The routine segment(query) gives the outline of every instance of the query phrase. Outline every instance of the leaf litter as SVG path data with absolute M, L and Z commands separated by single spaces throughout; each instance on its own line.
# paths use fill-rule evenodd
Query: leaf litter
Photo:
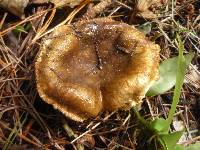
M 5 149 L 19 146 L 28 148 L 61 149 L 78 149 L 82 148 L 87 149 L 97 149 L 101 148 L 108 149 L 114 149 L 118 148 L 125 149 L 157 149 L 161 145 L 157 145 L 148 144 L 151 139 L 146 139 L 142 132 L 141 126 L 135 114 L 132 110 L 128 111 L 118 111 L 111 113 L 107 112 L 100 114 L 97 118 L 89 120 L 83 123 L 79 123 L 68 120 L 50 106 L 42 102 L 39 97 L 35 88 L 34 71 L 34 63 L 42 38 L 53 30 L 55 26 L 73 22 L 79 20 L 84 15 L 90 18 L 110 16 L 117 20 L 140 26 L 146 22 L 146 18 L 151 23 L 151 27 L 146 34 L 162 47 L 160 54 L 162 59 L 161 63 L 169 58 L 172 58 L 178 55 L 178 47 L 176 43 L 176 33 L 178 32 L 184 44 L 184 54 L 188 55 L 191 51 L 195 54 L 189 66 L 176 110 L 173 120 L 182 122 L 185 128 L 184 133 L 186 140 L 179 142 L 184 146 L 190 146 L 185 150 L 198 149 L 199 144 L 192 144 L 200 141 L 199 128 L 199 115 L 200 111 L 199 107 L 199 95 L 198 76 L 200 72 L 199 56 L 200 50 L 200 36 L 199 17 L 200 2 L 197 0 L 187 0 L 169 1 L 160 7 L 154 7 L 149 4 L 146 10 L 141 12 L 150 11 L 153 13 L 153 17 L 149 18 L 141 15 L 137 15 L 138 5 L 137 1 L 131 1 L 125 0 L 113 2 L 107 0 L 103 2 L 86 0 L 73 8 L 67 7 L 56 10 L 50 5 L 41 5 L 29 7 L 24 19 L 17 19 L 3 10 L 0 11 L 1 18 L 0 22 L 1 26 L 0 51 L 0 108 L 1 115 L 0 124 L 1 130 L 0 139 L 2 139 L 0 146 Z M 167 91 L 161 92 L 157 95 L 153 97 L 147 97 L 140 109 L 141 116 L 147 120 L 153 120 L 153 118 L 167 118 L 172 101 L 173 92 L 173 85 Z M 63 127 L 66 123 L 77 136 L 72 139 L 68 134 Z M 61 15 L 62 14 L 60 23 L 53 22 Z M 163 128 L 158 123 L 155 127 L 159 130 Z M 182 146 L 179 145 L 174 148 L 182 150 Z M 170 131 L 173 132 L 175 127 L 170 126 Z M 29 115 L 22 119 L 24 113 Z M 165 142 L 170 138 L 163 138 Z M 182 134 L 177 134 L 176 139 Z M 26 28 L 24 27 L 28 25 L 32 27 Z M 10 44 L 14 42 L 16 46 Z M 11 141 L 8 137 L 12 137 Z M 17 31 L 17 35 L 14 31 Z

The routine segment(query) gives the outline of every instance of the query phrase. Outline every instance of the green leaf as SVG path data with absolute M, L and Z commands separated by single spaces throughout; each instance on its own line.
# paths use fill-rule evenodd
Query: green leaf
M 147 22 L 143 24 L 138 27 L 139 30 L 145 34 L 149 34 L 151 32 L 152 26 L 151 22 Z
M 178 131 L 176 132 L 175 132 L 167 134 L 161 134 L 159 138 L 160 138 L 161 144 L 165 144 L 162 146 L 164 147 L 168 150 L 172 150 L 176 145 L 176 144 L 182 135 L 183 133 L 183 131 Z
M 200 142 L 198 143 L 192 144 L 185 148 L 185 150 L 200 150 Z
M 184 44 L 181 40 L 181 39 L 178 34 L 177 36 L 177 40 L 179 53 L 179 57 L 171 58 L 161 63 L 160 68 L 160 78 L 153 86 L 150 90 L 150 91 L 152 95 L 161 94 L 167 91 L 173 87 L 175 84 L 175 87 L 172 105 L 167 119 L 159 118 L 152 121 L 150 123 L 140 116 L 139 112 L 135 109 L 133 109 L 138 119 L 142 125 L 146 126 L 146 130 L 147 129 L 154 132 L 150 132 L 150 133 L 155 135 L 151 136 L 157 141 L 167 150 L 185 150 L 183 146 L 179 145 L 176 144 L 182 135 L 183 131 L 180 131 L 168 134 L 169 130 L 169 127 L 172 121 L 174 113 L 175 113 L 177 104 L 178 104 L 182 87 L 187 66 L 189 65 L 191 61 L 194 56 L 194 53 L 191 53 L 184 56 L 183 54 L 184 48 Z
M 27 33 L 27 32 L 24 27 L 25 26 L 20 25 L 18 26 L 12 31 L 16 34 L 21 33 L 22 32 Z
M 187 65 L 190 64 L 186 61 L 187 59 L 187 58 L 185 58 L 183 54 L 184 48 L 184 44 L 181 40 L 180 36 L 178 35 L 177 34 L 178 47 L 179 53 L 177 65 L 176 79 L 176 83 L 174 93 L 173 100 L 170 111 L 169 110 L 168 120 L 167 118 L 168 122 L 168 126 L 170 126 L 171 123 L 173 118 L 174 112 L 175 114 L 177 104 L 178 104 L 181 92 L 181 89 L 183 84 L 184 78 L 186 71 Z M 191 62 L 192 58 L 193 58 L 194 54 L 193 55 L 189 55 L 190 57 L 188 58 L 190 61 L 188 62 Z
M 159 71 L 160 76 L 159 80 L 157 80 L 149 90 L 146 95 L 149 96 L 153 96 L 157 95 L 162 94 L 169 90 L 175 85 L 176 81 L 176 75 L 178 67 L 178 57 L 173 57 L 175 58 L 170 58 L 164 61 L 160 64 Z M 194 53 L 189 53 L 191 54 L 187 54 L 184 56 L 186 61 L 186 65 L 189 65 L 194 56 Z
M 198 143 L 192 144 L 186 147 L 185 147 L 182 145 L 177 144 L 174 148 L 171 149 L 174 150 L 200 150 L 200 142 Z
M 162 134 L 167 133 L 168 133 L 168 121 L 162 118 L 158 118 L 154 120 L 150 123 L 150 128 L 155 131 L 159 134 L 164 133 Z
M 174 147 L 170 150 L 186 150 L 184 146 L 177 144 L 176 143 L 175 147 Z
M 24 31 L 28 31 L 32 28 L 32 24 L 31 23 L 27 23 L 24 28 L 26 30 Z

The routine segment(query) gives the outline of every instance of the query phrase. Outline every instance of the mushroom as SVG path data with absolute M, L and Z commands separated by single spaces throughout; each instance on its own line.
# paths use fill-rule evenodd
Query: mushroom
M 148 40 L 144 35 L 133 26 L 107 18 L 100 18 L 96 19 L 80 21 L 70 25 L 64 25 L 57 28 L 46 38 L 41 46 L 39 54 L 35 65 L 36 73 L 37 88 L 40 96 L 45 102 L 52 105 L 63 113 L 69 118 L 76 121 L 82 121 L 91 117 L 95 117 L 101 112 L 106 110 L 111 111 L 119 109 L 128 109 L 140 103 L 145 94 L 154 81 L 158 79 L 159 52 L 160 50 L 159 46 Z

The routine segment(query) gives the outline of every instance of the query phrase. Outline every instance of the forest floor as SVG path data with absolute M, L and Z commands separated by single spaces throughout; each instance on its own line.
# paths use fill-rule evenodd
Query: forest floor
M 36 60 L 42 38 L 46 36 L 53 31 L 54 27 L 75 22 L 85 18 L 111 17 L 115 20 L 127 23 L 134 26 L 146 34 L 149 39 L 157 44 L 161 47 L 160 56 L 160 62 L 176 56 L 178 56 L 178 47 L 176 43 L 177 32 L 184 43 L 184 55 L 194 51 L 194 57 L 187 69 L 183 86 L 181 92 L 180 100 L 175 113 L 173 121 L 170 127 L 170 132 L 182 130 L 184 129 L 184 133 L 178 143 L 187 146 L 200 141 L 200 134 L 199 130 L 200 120 L 200 0 L 151 0 L 153 1 L 143 0 L 134 1 L 128 0 L 116 0 L 94 1 L 86 0 L 72 8 L 67 6 L 56 8 L 50 3 L 31 4 L 26 7 L 23 19 L 8 12 L 4 9 L 0 9 L 0 149 L 20 150 L 39 149 L 98 149 L 131 149 L 135 150 L 152 149 L 163 149 L 159 142 L 150 140 L 154 138 L 145 133 L 133 110 L 109 112 L 104 112 L 95 118 L 87 120 L 81 123 L 65 118 L 63 114 L 41 100 L 36 88 L 34 64 Z M 172 101 L 174 88 L 153 97 L 147 96 L 141 106 L 140 111 L 141 116 L 147 120 L 153 120 L 156 118 L 167 118 Z

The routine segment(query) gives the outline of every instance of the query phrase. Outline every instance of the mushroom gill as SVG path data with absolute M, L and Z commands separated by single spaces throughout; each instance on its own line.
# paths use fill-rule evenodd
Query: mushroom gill
M 97 19 L 80 21 L 70 25 L 64 25 L 57 28 L 45 39 L 42 45 L 35 65 L 36 71 L 37 88 L 40 96 L 46 102 L 52 105 L 57 109 L 64 113 L 68 117 L 77 121 L 82 121 L 90 117 L 97 116 L 99 112 L 107 110 L 111 111 L 118 109 L 128 109 L 137 104 L 140 103 L 145 94 L 154 81 L 158 78 L 159 52 L 159 46 L 148 40 L 142 33 L 132 26 L 106 18 L 101 18 Z

